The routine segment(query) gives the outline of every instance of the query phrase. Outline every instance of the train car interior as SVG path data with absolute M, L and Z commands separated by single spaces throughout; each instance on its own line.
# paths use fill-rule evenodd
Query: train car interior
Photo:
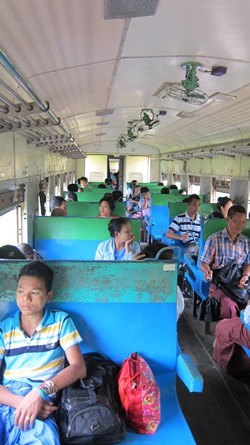
M 93 260 L 97 244 L 109 237 L 106 218 L 98 218 L 99 202 L 104 195 L 119 189 L 122 197 L 113 211 L 114 216 L 129 216 L 128 205 L 132 181 L 149 189 L 152 201 L 151 214 L 146 219 L 140 211 L 135 211 L 131 220 L 136 239 L 143 249 L 149 243 L 161 242 L 175 246 L 166 239 L 166 233 L 173 218 L 187 207 L 183 200 L 194 193 L 200 196 L 202 220 L 204 224 L 216 209 L 218 197 L 228 197 L 246 209 L 248 222 L 244 234 L 249 237 L 250 199 L 250 0 L 213 0 L 209 2 L 176 0 L 172 2 L 164 0 L 0 0 L 0 246 L 27 243 L 56 267 L 72 261 L 85 271 Z M 185 421 L 182 435 L 178 433 L 176 444 L 196 443 L 200 445 L 247 445 L 250 439 L 250 378 L 237 379 L 228 375 L 213 361 L 212 354 L 216 323 L 210 323 L 209 334 L 204 328 L 204 322 L 195 318 L 192 293 L 185 295 L 185 309 L 177 323 L 170 318 L 178 335 L 172 337 L 174 368 L 176 375 L 176 396 Z M 185 257 L 183 251 L 173 265 L 191 262 L 184 279 L 195 294 L 195 304 L 206 298 L 209 286 L 200 275 L 199 263 Z M 203 380 L 203 391 L 189 392 L 177 371 L 179 354 L 187 354 Z M 56 196 L 68 198 L 69 184 L 75 184 L 75 196 L 66 203 L 67 218 L 50 218 L 52 198 Z M 5 283 L 0 301 L 0 319 L 4 318 L 9 291 L 14 285 Z M 154 443 L 164 445 L 163 432 L 159 443 L 156 432 L 154 439 L 138 439 L 132 433 L 125 443 Z M 6 262 L 0 261 L 0 275 L 11 281 L 16 274 L 16 264 L 8 278 Z M 133 277 L 134 298 L 139 297 L 135 277 Z M 175 187 L 165 194 L 161 193 L 163 187 Z M 83 185 L 83 177 L 88 178 L 88 186 Z M 164 443 L 174 445 L 173 438 Z M 170 275 L 177 285 L 176 274 Z M 99 292 L 104 291 L 98 281 Z M 190 369 L 183 371 L 190 377 Z M 153 360 L 157 361 L 158 348 Z M 106 270 L 101 263 L 100 271 Z

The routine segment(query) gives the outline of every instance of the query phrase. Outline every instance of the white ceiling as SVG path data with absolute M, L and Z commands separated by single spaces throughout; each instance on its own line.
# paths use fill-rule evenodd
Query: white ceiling
M 160 155 L 164 157 L 183 154 L 195 150 L 209 154 L 211 147 L 220 149 L 222 142 L 227 149 L 250 154 L 250 38 L 250 0 L 211 0 L 207 2 L 199 0 L 176 0 L 172 2 L 160 0 L 154 16 L 120 19 L 104 20 L 104 0 L 0 0 L 0 40 L 2 48 L 21 71 L 40 97 L 49 102 L 52 112 L 61 118 L 61 124 L 85 153 L 112 153 Z M 185 77 L 185 70 L 179 65 L 190 61 L 199 62 L 203 71 L 197 71 L 200 90 L 210 96 L 218 92 L 235 96 L 235 100 L 228 102 L 219 102 L 209 99 L 205 105 L 194 105 L 167 97 L 162 99 L 152 95 L 165 82 L 180 83 Z M 128 121 L 139 120 L 142 108 L 152 108 L 156 116 L 160 110 L 168 112 L 165 116 L 159 116 L 160 124 L 153 129 L 144 132 L 132 142 L 127 142 L 125 148 L 117 148 L 118 136 L 127 135 Z M 227 72 L 223 77 L 213 76 L 208 72 L 215 66 L 227 66 Z M 1 78 L 9 83 L 21 94 L 21 87 L 12 80 L 2 67 L 0 71 Z M 183 111 L 192 113 L 193 118 L 185 119 L 176 116 Z M 112 113 L 102 116 L 95 114 L 111 108 Z M 22 96 L 27 98 L 27 94 L 22 91 Z M 4 117 L 0 110 L 0 119 Z

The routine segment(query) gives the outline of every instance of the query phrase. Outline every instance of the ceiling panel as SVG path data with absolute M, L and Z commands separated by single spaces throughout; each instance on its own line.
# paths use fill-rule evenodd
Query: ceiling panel
M 246 145 L 250 136 L 250 29 L 249 25 L 250 9 L 250 0 L 213 0 L 209 2 L 177 0 L 173 2 L 160 0 L 155 15 L 144 17 L 104 20 L 104 0 L 0 0 L 0 37 L 1 47 L 21 70 L 27 80 L 44 101 L 49 101 L 51 109 L 60 118 L 63 127 L 81 147 L 83 152 L 116 152 L 119 135 L 126 135 L 131 121 L 141 120 L 141 109 L 152 109 L 154 118 L 160 119 L 160 124 L 152 129 L 144 129 L 133 142 L 127 141 L 127 153 L 177 153 L 219 144 L 224 141 Z M 195 105 L 186 100 L 177 100 L 168 96 L 163 99 L 153 95 L 164 82 L 180 85 L 185 80 L 186 70 L 180 65 L 187 62 L 198 62 L 201 68 L 196 70 L 198 89 L 210 96 L 218 92 L 235 96 L 231 102 L 220 102 L 210 99 L 203 105 Z M 31 101 L 27 92 L 0 66 L 0 79 L 4 80 L 27 101 Z M 224 76 L 212 76 L 211 71 L 214 66 L 223 66 L 228 69 Z M 185 118 L 177 117 L 180 112 L 191 113 Z M 105 115 L 105 109 L 112 109 L 113 113 Z M 159 116 L 160 111 L 166 111 L 166 116 Z

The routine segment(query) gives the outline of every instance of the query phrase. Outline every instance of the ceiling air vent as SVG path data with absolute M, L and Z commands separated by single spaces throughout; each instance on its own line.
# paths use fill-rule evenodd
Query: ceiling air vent
M 198 114 L 193 112 L 186 112 L 182 111 L 180 112 L 179 112 L 176 116 L 180 118 L 189 119 L 195 119 L 193 118 L 198 117 Z
M 97 117 L 104 116 L 108 115 L 113 114 L 114 110 L 115 109 L 105 109 L 101 110 L 97 110 L 96 112 L 96 115 Z
M 208 97 L 208 99 L 219 102 L 227 102 L 232 101 L 238 98 L 237 97 L 232 95 L 219 92 L 216 92 Z
M 159 0 L 105 0 L 104 9 L 104 19 L 127 19 L 131 18 L 138 17 L 150 16 L 155 15 Z

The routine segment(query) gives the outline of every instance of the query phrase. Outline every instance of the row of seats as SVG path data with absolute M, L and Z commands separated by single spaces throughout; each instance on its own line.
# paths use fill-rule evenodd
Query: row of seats
M 45 260 L 94 260 L 97 247 L 100 242 L 110 238 L 110 234 L 108 230 L 108 224 L 111 218 L 100 218 L 78 217 L 67 217 L 36 217 L 34 221 L 34 247 Z M 141 220 L 131 220 L 132 228 L 136 241 L 140 242 L 141 236 Z
M 98 214 L 99 216 L 99 201 L 97 202 L 72 201 L 67 201 L 66 204 L 67 215 L 73 217 L 97 217 Z M 114 216 L 125 217 L 126 215 L 126 206 L 125 202 L 115 202 L 115 208 L 113 212 Z
M 183 202 L 184 197 L 179 195 L 175 196 L 167 195 L 152 195 L 152 199 L 151 216 L 148 223 L 148 227 L 149 235 L 156 241 L 161 241 L 168 229 L 174 217 L 179 214 L 184 213 L 187 209 L 187 203 Z M 218 209 L 217 204 L 211 203 L 207 203 L 201 202 L 200 211 L 201 215 L 207 216 Z M 201 199 L 204 197 L 200 195 Z M 184 196 L 188 197 L 189 195 Z

